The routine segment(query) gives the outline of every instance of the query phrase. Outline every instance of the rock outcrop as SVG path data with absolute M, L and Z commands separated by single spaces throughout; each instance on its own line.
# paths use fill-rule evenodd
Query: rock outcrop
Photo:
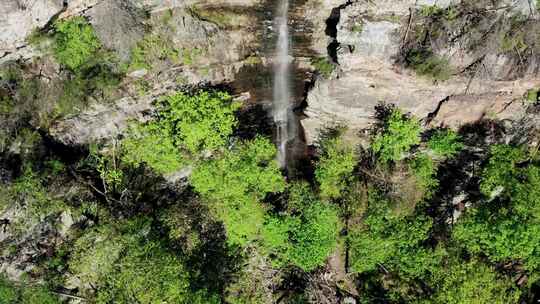
M 392 103 L 428 123 L 456 128 L 482 118 L 517 119 L 524 114 L 527 105 L 523 97 L 530 88 L 540 87 L 538 45 L 534 40 L 538 33 L 537 10 L 525 10 L 525 1 L 499 3 L 497 7 L 491 7 L 486 3 L 479 7 L 468 7 L 466 2 L 452 1 L 378 1 L 374 3 L 360 2 L 348 2 L 340 7 L 339 20 L 336 26 L 337 58 L 339 68 L 330 79 L 319 78 L 307 98 L 306 119 L 302 120 L 309 143 L 314 143 L 320 129 L 330 124 L 340 123 L 349 127 L 349 134 L 354 136 L 361 130 L 369 127 L 373 121 L 374 107 L 379 103 Z M 429 52 L 441 59 L 448 71 L 448 79 L 435 79 L 429 75 L 418 75 L 411 66 L 403 62 L 406 53 L 419 35 L 435 40 L 422 44 L 423 48 L 429 47 Z M 526 50 L 505 50 L 501 45 L 500 36 L 516 32 L 522 35 Z M 433 17 L 435 21 L 428 15 L 422 15 L 422 5 L 434 5 L 448 8 L 439 14 L 455 14 L 446 26 L 440 23 L 444 16 Z M 524 13 L 532 16 L 520 17 L 522 27 L 517 30 L 510 25 L 508 20 Z M 472 20 L 464 13 L 467 9 L 473 12 L 485 11 L 485 16 Z M 418 31 L 431 28 L 442 32 L 429 35 Z M 485 18 L 493 19 L 492 24 L 487 24 Z M 485 40 L 481 43 L 475 40 L 479 37 Z M 438 23 L 436 29 L 431 22 Z

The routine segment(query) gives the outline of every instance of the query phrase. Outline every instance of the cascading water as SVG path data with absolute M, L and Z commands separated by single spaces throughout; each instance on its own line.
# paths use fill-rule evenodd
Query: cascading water
M 277 128 L 278 159 L 282 168 L 286 168 L 287 164 L 287 146 L 290 139 L 290 134 L 294 134 L 294 130 L 290 130 L 295 126 L 289 123 L 290 110 L 291 100 L 290 75 L 291 67 L 290 69 L 291 61 L 289 39 L 288 18 L 289 0 L 281 0 L 276 15 L 275 22 L 278 32 L 278 37 L 274 62 L 273 106 L 273 118 Z

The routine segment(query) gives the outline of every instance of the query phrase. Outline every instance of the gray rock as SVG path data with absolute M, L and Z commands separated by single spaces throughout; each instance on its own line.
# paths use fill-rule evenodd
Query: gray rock
M 115 50 L 119 56 L 124 61 L 129 60 L 131 50 L 144 35 L 144 27 L 143 22 L 145 18 L 143 10 L 139 9 L 129 1 L 117 0 L 101 1 L 85 13 L 90 17 L 90 21 L 104 46 L 109 49 Z
M 31 1 L 9 0 L 2 0 L 0 3 L 0 34 L 0 58 L 6 56 L 11 53 L 17 52 L 17 49 L 24 48 L 27 44 L 26 39 L 36 28 L 40 28 L 49 22 L 51 18 L 62 11 L 63 5 L 63 0 L 39 0 Z

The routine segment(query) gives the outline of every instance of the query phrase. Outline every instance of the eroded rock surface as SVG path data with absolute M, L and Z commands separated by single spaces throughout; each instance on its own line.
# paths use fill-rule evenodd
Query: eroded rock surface
M 456 127 L 484 118 L 515 120 L 523 116 L 527 105 L 523 97 L 527 91 L 540 85 L 537 46 L 533 37 L 540 32 L 536 28 L 540 24 L 534 19 L 538 14 L 537 10 L 525 10 L 525 3 L 529 7 L 529 1 L 505 1 L 492 8 L 494 12 L 472 21 L 458 13 L 462 10 L 484 10 L 490 8 L 485 2 L 482 8 L 470 8 L 455 1 L 379 1 L 372 3 L 358 1 L 341 6 L 336 27 L 337 58 L 340 70 L 329 79 L 319 78 L 307 98 L 306 118 L 303 122 L 309 144 L 315 141 L 321 128 L 337 123 L 348 126 L 351 139 L 361 130 L 369 127 L 373 121 L 374 107 L 379 103 L 391 103 L 433 125 Z M 427 37 L 436 40 L 428 42 L 430 51 L 436 56 L 448 61 L 449 77 L 443 81 L 419 75 L 399 61 L 418 35 L 427 35 L 417 30 L 429 28 L 433 21 L 440 24 L 430 29 L 440 29 L 441 33 Z M 451 8 L 444 12 L 456 12 L 454 19 L 443 25 L 419 14 L 422 5 L 435 5 Z M 501 35 L 522 35 L 525 46 L 523 51 L 505 49 L 501 44 L 514 42 L 500 42 Z M 507 20 L 519 18 L 519 27 Z M 449 28 L 456 32 L 443 32 Z

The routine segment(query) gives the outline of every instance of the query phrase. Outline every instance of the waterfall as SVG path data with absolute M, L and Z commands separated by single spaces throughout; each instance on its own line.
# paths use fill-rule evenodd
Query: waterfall
M 278 33 L 278 38 L 276 48 L 276 54 L 274 60 L 273 106 L 273 118 L 277 128 L 278 159 L 282 168 L 285 168 L 287 164 L 287 145 L 290 139 L 288 135 L 295 133 L 290 129 L 295 126 L 289 123 L 290 108 L 291 100 L 290 75 L 291 67 L 290 69 L 291 61 L 289 39 L 288 18 L 289 0 L 281 0 L 276 14 L 275 21 Z

